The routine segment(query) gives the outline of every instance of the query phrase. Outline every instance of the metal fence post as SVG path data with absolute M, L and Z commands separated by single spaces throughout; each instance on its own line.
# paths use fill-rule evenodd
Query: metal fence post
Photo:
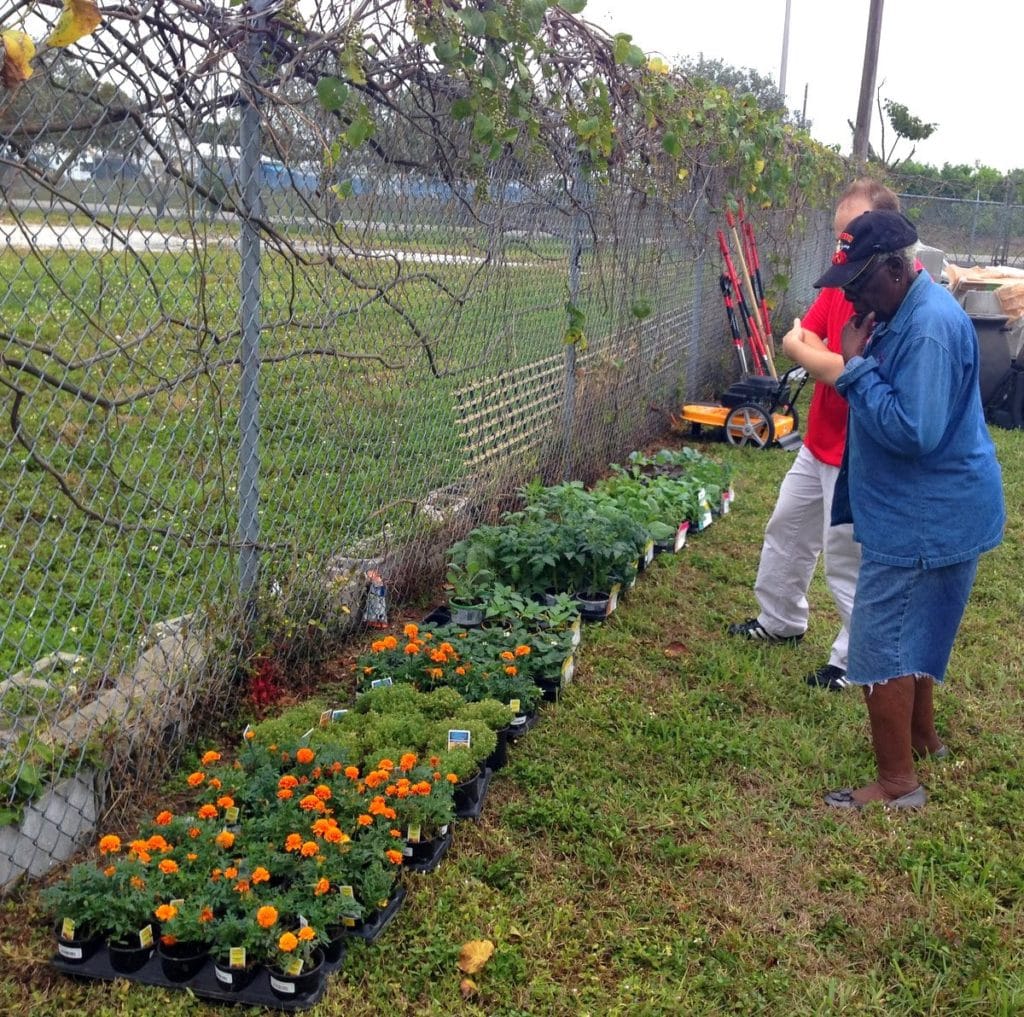
M 702 190 L 696 205 L 694 238 L 697 245 L 694 262 L 692 282 L 693 301 L 692 306 L 692 337 L 684 352 L 684 368 L 685 391 L 682 395 L 684 402 L 695 398 L 695 372 L 694 367 L 700 363 L 701 338 L 703 329 L 702 310 L 706 264 L 706 240 L 708 223 L 710 218 L 706 195 Z
M 239 422 L 239 516 L 238 520 L 240 600 L 251 614 L 259 573 L 259 541 L 260 537 L 259 496 L 260 464 L 259 447 L 260 301 L 260 239 L 253 220 L 260 215 L 260 117 L 255 87 L 260 65 L 260 31 L 265 23 L 261 16 L 247 22 L 244 45 L 245 77 L 243 92 L 245 99 L 239 130 L 240 151 L 239 170 L 243 209 L 240 240 L 241 372 Z
M 586 193 L 578 158 L 573 163 L 572 198 L 573 202 L 569 246 L 568 282 L 569 302 L 574 308 L 578 308 L 582 274 L 583 233 L 585 226 L 585 219 L 582 208 Z M 576 381 L 576 358 L 577 348 L 575 342 L 566 343 L 565 356 L 563 417 L 562 423 L 563 433 L 562 470 L 563 479 L 568 480 L 571 476 L 570 452 L 575 413 Z

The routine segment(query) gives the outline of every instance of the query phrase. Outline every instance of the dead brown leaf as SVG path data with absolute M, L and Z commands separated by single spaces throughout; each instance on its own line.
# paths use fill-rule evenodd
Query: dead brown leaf
M 493 954 L 495 945 L 489 940 L 472 940 L 463 944 L 460 950 L 458 966 L 465 974 L 475 974 L 481 970 Z

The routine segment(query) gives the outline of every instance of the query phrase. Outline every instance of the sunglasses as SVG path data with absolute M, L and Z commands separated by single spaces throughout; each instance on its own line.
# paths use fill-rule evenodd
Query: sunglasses
M 871 279 L 875 274 L 880 266 L 884 264 L 886 260 L 885 258 L 880 258 L 870 265 L 864 270 L 853 280 L 845 286 L 841 287 L 843 293 L 847 300 L 852 301 L 864 291 Z

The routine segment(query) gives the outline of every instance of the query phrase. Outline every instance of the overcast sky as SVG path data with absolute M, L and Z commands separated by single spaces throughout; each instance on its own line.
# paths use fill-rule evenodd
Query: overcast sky
M 903 103 L 922 120 L 940 125 L 930 139 L 917 144 L 915 160 L 940 167 L 945 163 L 974 165 L 976 161 L 1004 172 L 1024 166 L 1024 0 L 885 0 L 876 84 L 882 85 L 882 96 Z M 688 55 L 722 59 L 737 67 L 751 67 L 779 83 L 786 0 L 590 0 L 581 17 L 613 33 L 628 32 L 642 49 L 669 59 Z M 852 138 L 846 121 L 856 119 L 870 0 L 791 0 L 786 86 L 788 106 L 801 110 L 807 86 L 806 114 L 814 137 L 849 154 Z M 873 110 L 871 141 L 877 151 L 880 140 L 877 110 Z M 911 144 L 901 141 L 895 156 L 908 155 Z M 887 149 L 893 138 L 890 129 L 885 137 Z

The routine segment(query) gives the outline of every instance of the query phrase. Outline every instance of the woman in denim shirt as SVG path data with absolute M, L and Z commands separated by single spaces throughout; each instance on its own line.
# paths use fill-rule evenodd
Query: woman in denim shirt
M 974 581 L 979 555 L 1001 542 L 1005 516 L 1000 471 L 983 416 L 978 384 L 979 358 L 977 337 L 970 319 L 948 292 L 914 267 L 915 228 L 897 212 L 870 211 L 849 223 L 831 267 L 814 285 L 841 287 L 856 312 L 842 334 L 844 366 L 834 382 L 850 407 L 847 448 L 833 500 L 833 524 L 852 521 L 863 554 L 851 622 L 848 680 L 864 687 L 878 772 L 877 780 L 865 787 L 831 792 L 824 801 L 834 808 L 860 808 L 872 800 L 891 808 L 921 808 L 927 798 L 914 772 L 914 756 L 948 754 L 935 731 L 932 698 L 934 682 L 943 680 L 956 633 Z

